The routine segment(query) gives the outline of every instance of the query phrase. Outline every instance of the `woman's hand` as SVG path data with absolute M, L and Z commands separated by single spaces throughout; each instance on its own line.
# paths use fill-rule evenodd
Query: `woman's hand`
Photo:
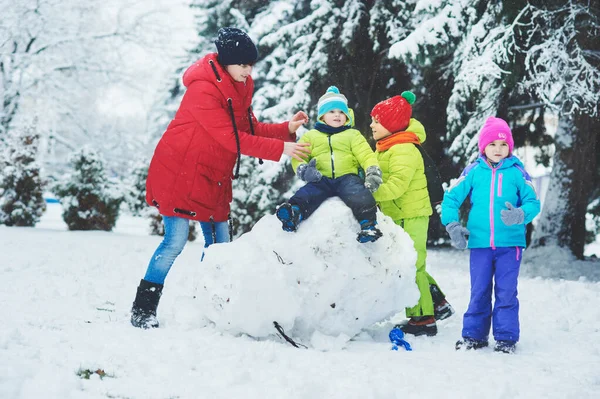
M 289 122 L 288 127 L 290 134 L 291 134 L 295 133 L 300 126 L 309 121 L 308 116 L 305 112 L 301 111 L 299 111 L 293 116 Z
M 304 142 L 297 143 L 293 142 L 284 142 L 284 147 L 283 154 L 290 156 L 295 159 L 301 161 L 305 160 L 310 153 L 310 143 Z

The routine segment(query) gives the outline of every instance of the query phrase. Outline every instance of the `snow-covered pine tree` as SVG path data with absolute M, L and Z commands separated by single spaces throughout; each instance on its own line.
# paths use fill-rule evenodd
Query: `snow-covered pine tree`
M 399 62 L 387 59 L 387 53 L 383 49 L 389 46 L 389 39 L 403 34 L 404 16 L 408 15 L 405 4 L 396 0 L 392 2 L 355 0 L 305 0 L 292 3 L 288 1 L 274 2 L 273 8 L 279 12 L 275 19 L 279 21 L 260 41 L 261 50 L 265 55 L 257 67 L 257 74 L 261 84 L 255 96 L 256 108 L 264 110 L 262 115 L 273 120 L 285 118 L 293 108 L 305 109 L 314 121 L 317 111 L 316 106 L 318 98 L 333 84 L 348 98 L 350 107 L 355 111 L 356 127 L 368 137 L 370 120 L 369 113 L 374 104 L 390 95 L 397 94 L 408 88 L 409 83 L 407 71 Z
M 255 71 L 256 92 L 253 105 L 263 119 L 274 122 L 284 120 L 300 109 L 307 111 L 312 118 L 308 128 L 314 123 L 317 112 L 316 106 L 318 99 L 330 85 L 336 85 L 348 97 L 350 107 L 354 109 L 356 126 L 370 140 L 369 111 L 376 102 L 410 88 L 407 70 L 397 61 L 387 59 L 386 52 L 381 50 L 389 45 L 389 38 L 404 34 L 403 25 L 407 24 L 403 17 L 409 15 L 404 2 L 364 1 L 355 0 L 339 1 L 326 0 L 312 1 L 291 1 L 281 0 L 272 2 L 255 17 L 249 31 L 258 38 L 260 58 Z M 299 182 L 293 177 L 291 169 L 287 163 L 275 173 L 266 171 L 270 179 L 264 179 L 265 175 L 253 175 L 257 180 L 247 180 L 249 189 L 266 183 L 269 187 L 262 189 L 240 190 L 239 207 L 234 208 L 244 211 L 241 205 L 250 201 L 257 214 L 272 212 L 275 204 L 282 202 Z M 253 218 L 249 214 L 246 219 L 249 223 Z M 252 171 L 253 167 L 247 167 L 245 171 Z
M 40 173 L 40 166 L 37 159 L 40 135 L 35 131 L 35 127 L 31 126 L 24 129 L 12 129 L 6 134 L 0 164 L 0 223 L 9 226 L 25 226 L 32 227 L 38 222 L 46 209 L 43 193 L 44 182 Z
M 535 232 L 533 243 L 535 247 L 546 247 L 551 251 L 558 247 L 578 258 L 582 259 L 586 240 L 586 213 L 589 205 L 597 199 L 598 191 L 593 190 L 599 180 L 597 160 L 599 155 L 597 149 L 600 133 L 600 51 L 600 9 L 586 1 L 533 1 L 522 12 L 523 20 L 530 21 L 530 25 L 520 24 L 521 31 L 529 40 L 524 50 L 527 54 L 526 62 L 527 74 L 526 87 L 537 94 L 547 108 L 553 109 L 559 117 L 559 125 L 555 137 L 555 151 L 552 170 L 541 217 Z
M 92 144 L 108 161 L 107 167 L 122 171 L 128 154 L 139 151 L 145 141 L 139 139 L 145 129 L 143 113 L 138 110 L 135 103 L 129 102 L 115 111 L 115 100 L 123 94 L 135 91 L 139 100 L 152 82 L 155 71 L 152 64 L 165 65 L 165 60 L 157 60 L 158 56 L 167 58 L 177 50 L 170 42 L 173 29 L 164 1 L 148 3 L 141 6 L 135 0 L 108 0 L 100 2 L 84 2 L 77 0 L 28 0 L 18 1 L 0 0 L 0 108 L 0 142 L 10 129 L 29 125 L 36 115 L 45 115 L 37 123 L 41 138 L 40 148 L 48 147 L 49 152 L 40 151 L 39 163 L 50 173 L 59 173 L 67 167 L 66 160 L 71 152 L 85 144 Z M 134 60 L 145 55 L 143 66 Z
M 63 218 L 70 230 L 100 230 L 111 231 L 115 225 L 119 215 L 119 209 L 123 199 L 123 194 L 118 182 L 107 177 L 103 160 L 97 152 L 87 146 L 72 154 L 69 161 L 72 167 L 72 173 L 66 176 L 54 185 L 53 191 L 60 200 L 63 210 Z
M 445 63 L 445 73 L 440 77 L 451 84 L 451 94 L 447 104 L 447 140 L 450 144 L 449 154 L 453 156 L 455 163 L 464 164 L 476 150 L 476 134 L 488 115 L 495 115 L 501 96 L 505 67 L 509 61 L 512 44 L 505 36 L 508 29 L 501 15 L 502 3 L 476 0 L 462 0 L 460 1 L 442 1 L 435 3 L 418 1 L 414 13 L 415 26 L 411 34 L 402 40 L 394 43 L 390 50 L 390 56 L 400 59 L 412 65 L 418 65 L 425 69 L 441 61 Z
M 482 2 L 475 0 L 465 0 L 457 2 L 442 1 L 422 8 L 425 12 L 411 35 L 392 46 L 390 54 L 406 61 L 420 62 L 449 54 L 452 58 L 447 79 L 452 85 L 452 92 L 447 111 L 448 138 L 452 143 L 449 150 L 455 162 L 463 164 L 476 153 L 476 134 L 487 115 L 497 115 L 509 119 L 516 133 L 535 132 L 527 137 L 515 137 L 517 142 L 548 146 L 548 139 L 543 126 L 543 111 L 535 111 L 540 107 L 558 112 L 561 118 L 572 122 L 561 122 L 557 135 L 555 161 L 551 186 L 539 225 L 540 232 L 536 241 L 537 245 L 551 244 L 568 246 L 576 256 L 582 256 L 585 231 L 584 219 L 591 180 L 597 179 L 594 152 L 597 136 L 587 133 L 598 131 L 598 44 L 591 39 L 598 35 L 598 10 L 585 1 Z M 524 115 L 514 113 L 521 110 L 530 112 Z M 507 118 L 511 111 L 514 118 Z

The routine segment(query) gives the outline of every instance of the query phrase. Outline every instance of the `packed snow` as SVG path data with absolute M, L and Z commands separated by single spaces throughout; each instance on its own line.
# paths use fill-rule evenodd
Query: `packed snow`
M 349 209 L 339 198 L 327 201 L 293 233 L 283 232 L 277 218 L 273 215 L 262 218 L 249 233 L 229 244 L 208 247 L 202 269 L 174 284 L 189 288 L 199 300 L 198 312 L 215 324 L 217 329 L 235 334 L 244 333 L 257 338 L 263 338 L 274 334 L 273 322 L 277 321 L 290 335 L 311 346 L 323 349 L 332 349 L 327 342 L 336 347 L 375 323 L 389 318 L 401 309 L 412 306 L 418 301 L 419 293 L 414 283 L 416 255 L 411 238 L 389 218 L 379 214 L 379 226 L 384 236 L 374 243 L 362 244 L 355 239 L 361 228 Z
M 406 337 L 414 351 L 392 351 L 387 335 L 394 323 L 403 319 L 403 303 L 415 295 L 407 284 L 410 274 L 405 265 L 412 262 L 411 250 L 405 248 L 404 232 L 380 219 L 385 236 L 380 241 L 363 247 L 354 240 L 357 229 L 344 211 L 333 212 L 339 227 L 320 224 L 319 220 L 331 221 L 324 213 L 306 221 L 295 234 L 284 233 L 273 215 L 265 216 L 250 233 L 231 243 L 209 247 L 201 264 L 202 241 L 189 243 L 169 273 L 158 311 L 161 328 L 143 331 L 129 325 L 129 313 L 135 290 L 160 239 L 147 233 L 148 220 L 122 215 L 114 232 L 68 231 L 60 216 L 60 204 L 50 204 L 37 228 L 0 227 L 2 247 L 0 305 L 0 398 L 16 398 L 384 398 L 600 398 L 600 287 L 597 262 L 583 262 L 535 257 L 526 254 L 519 285 L 521 336 L 515 355 L 499 354 L 488 348 L 474 352 L 454 351 L 469 296 L 468 252 L 449 249 L 428 251 L 428 270 L 435 277 L 458 313 L 439 324 L 437 337 Z M 317 300 L 309 301 L 288 278 L 293 274 L 274 274 L 274 267 L 294 269 L 299 278 L 317 277 L 306 286 L 328 295 L 339 294 L 352 303 L 351 311 L 365 313 L 367 304 L 362 298 L 398 297 L 398 313 L 390 319 L 365 327 L 348 342 L 342 334 L 351 335 L 356 327 L 317 317 L 326 313 Z M 375 270 L 363 273 L 365 286 L 345 280 L 340 282 L 357 291 L 355 295 L 328 283 L 323 264 L 330 264 L 333 274 L 358 273 L 369 245 L 376 249 L 377 262 L 390 262 L 390 251 L 397 250 L 400 293 L 390 293 L 393 276 L 380 288 L 373 286 Z M 249 326 L 274 318 L 269 312 L 289 307 L 290 317 L 277 315 L 287 327 L 286 332 L 307 344 L 308 348 L 294 348 L 266 327 L 255 329 L 261 337 L 251 337 Z M 221 314 L 206 301 L 218 288 L 228 291 L 227 284 L 235 284 L 244 302 Z M 291 298 L 303 306 L 282 305 L 287 283 Z M 303 330 L 291 322 L 304 317 L 313 330 Z M 346 248 L 329 248 L 326 240 L 343 240 Z M 395 233 L 399 248 L 388 248 Z M 337 326 L 328 335 L 322 325 Z M 272 247 L 278 253 L 286 265 L 268 250 Z M 236 328 L 224 327 L 227 316 Z M 245 322 L 234 319 L 242 311 Z M 319 257 L 314 251 L 330 250 Z M 306 263 L 308 270 L 300 270 L 300 263 Z M 387 306 L 377 306 L 386 315 Z

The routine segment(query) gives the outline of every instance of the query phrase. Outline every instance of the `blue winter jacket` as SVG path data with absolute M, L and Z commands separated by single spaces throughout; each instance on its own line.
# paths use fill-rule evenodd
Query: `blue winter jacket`
M 496 167 L 492 168 L 483 155 L 477 161 L 465 168 L 458 180 L 445 192 L 442 204 L 442 222 L 445 226 L 450 223 L 459 221 L 459 209 L 466 197 L 470 195 L 471 207 L 468 219 L 467 228 L 470 232 L 468 243 L 468 248 L 485 248 L 508 247 L 512 246 L 525 247 L 525 225 L 533 220 L 540 210 L 540 203 L 530 178 L 519 159 L 514 156 L 510 156 L 501 161 Z M 508 226 L 501 221 L 501 211 L 506 209 L 506 201 L 524 210 L 524 224 Z

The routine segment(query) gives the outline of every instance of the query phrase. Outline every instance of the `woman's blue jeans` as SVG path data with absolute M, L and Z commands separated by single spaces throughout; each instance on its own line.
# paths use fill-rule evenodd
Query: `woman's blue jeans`
M 144 279 L 157 284 L 163 284 L 166 277 L 177 256 L 181 253 L 188 240 L 189 228 L 189 220 L 184 218 L 173 216 L 171 217 L 163 216 L 163 221 L 165 228 L 165 234 L 163 239 L 154 253 L 149 263 Z M 214 243 L 224 243 L 230 241 L 228 223 L 226 222 L 200 222 L 205 244 L 204 247 L 206 248 Z M 204 251 L 202 252 L 201 262 L 204 257 Z

